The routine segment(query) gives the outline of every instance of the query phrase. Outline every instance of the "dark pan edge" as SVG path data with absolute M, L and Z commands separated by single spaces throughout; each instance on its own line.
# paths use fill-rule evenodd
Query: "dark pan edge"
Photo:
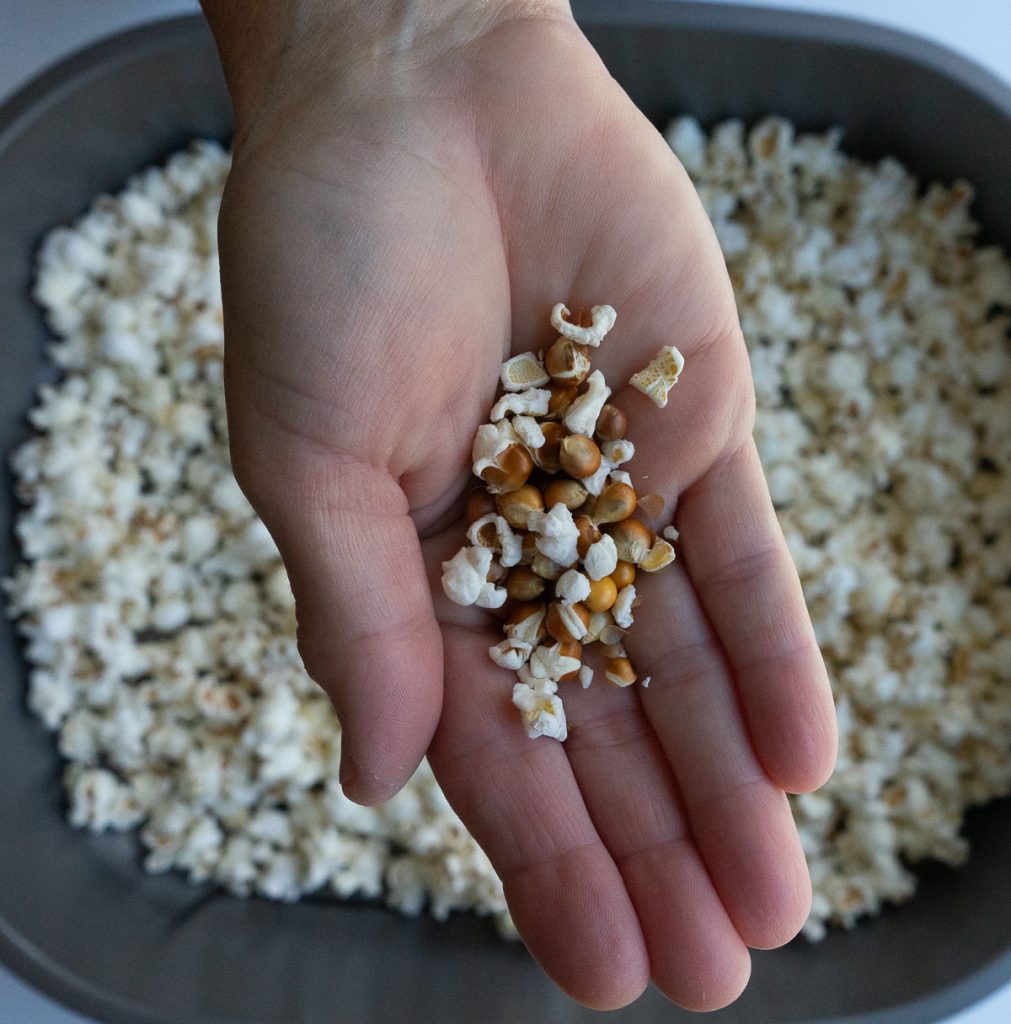
M 774 8 L 688 2 L 675 4 L 665 0 L 629 0 L 617 5 L 611 0 L 572 0 L 578 21 L 591 25 L 661 23 L 692 28 L 836 43 L 901 57 L 928 68 L 964 86 L 992 105 L 1011 124 L 1011 88 L 991 72 L 949 47 L 908 32 L 845 16 L 811 14 Z M 0 150 L 14 144 L 23 126 L 93 74 L 151 50 L 170 48 L 185 39 L 202 16 L 189 15 L 155 21 L 101 39 L 62 59 L 27 82 L 0 105 Z M 31 986 L 75 1011 L 114 1024 L 180 1024 L 93 985 L 55 963 L 0 919 L 0 961 Z M 917 1001 L 864 1014 L 819 1019 L 811 1024 L 931 1024 L 976 1002 L 1011 978 L 1011 953 L 1011 948 L 966 975 L 963 979 Z M 217 1015 L 192 1019 L 186 1024 L 243 1024 Z
M 744 33 L 764 37 L 791 38 L 855 46 L 869 51 L 898 56 L 933 70 L 963 85 L 989 102 L 1011 121 L 1011 86 L 995 74 L 953 48 L 921 35 L 857 17 L 814 13 L 766 6 L 745 7 L 735 3 L 658 0 L 625 0 L 617 4 L 610 0 L 571 0 L 578 21 L 596 25 L 660 23 L 688 28 Z
M 966 1009 L 997 991 L 1011 978 L 1011 948 L 969 973 L 959 981 L 917 1000 L 860 1014 L 820 1019 L 809 1024 L 936 1024 Z
M 0 104 L 0 151 L 12 144 L 25 124 L 47 109 L 50 104 L 58 101 L 67 90 L 76 87 L 92 75 L 125 60 L 132 60 L 148 51 L 168 48 L 187 38 L 195 23 L 204 21 L 200 15 L 187 15 L 149 22 L 134 28 L 106 36 L 59 60 L 30 79 Z

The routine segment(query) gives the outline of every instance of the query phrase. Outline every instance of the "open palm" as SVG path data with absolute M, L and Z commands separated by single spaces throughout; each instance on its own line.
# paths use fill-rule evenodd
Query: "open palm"
M 747 357 L 718 246 L 688 179 L 662 140 L 608 75 L 576 27 L 562 18 L 512 20 L 365 87 L 317 81 L 285 105 L 279 102 L 239 135 L 221 221 L 229 421 L 236 474 L 280 545 L 296 596 L 301 650 L 308 670 L 332 697 L 344 726 L 342 784 L 363 803 L 389 798 L 427 752 L 446 795 L 494 862 L 525 943 L 553 978 L 588 1006 L 612 1007 L 636 998 L 650 977 L 673 999 L 694 1009 L 715 1008 L 737 997 L 749 974 L 748 947 L 773 947 L 793 937 L 809 910 L 809 880 L 785 795 L 819 786 L 832 766 L 835 738 L 830 695 L 798 583 L 767 494 L 751 435 L 753 402 Z M 487 659 L 501 632 L 486 613 L 449 604 L 438 589 L 439 564 L 464 542 L 463 506 L 473 431 L 486 420 L 503 358 L 551 343 L 547 312 L 559 300 L 575 309 L 608 302 L 618 310 L 618 324 L 594 356 L 629 419 L 634 478 L 676 508 L 681 557 L 668 572 L 641 580 L 642 606 L 626 646 L 651 688 L 569 690 L 565 698 L 572 734 L 566 744 L 528 740 L 508 699 L 515 677 Z M 686 373 L 664 412 L 621 383 L 670 342 L 686 354 Z

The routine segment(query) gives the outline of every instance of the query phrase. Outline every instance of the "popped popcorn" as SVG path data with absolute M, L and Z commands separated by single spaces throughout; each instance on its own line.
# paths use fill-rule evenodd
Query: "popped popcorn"
M 443 797 L 426 762 L 395 800 L 367 809 L 347 801 L 336 782 L 341 732 L 326 698 L 304 674 L 295 648 L 293 599 L 278 555 L 229 472 L 221 371 L 222 329 L 214 223 L 228 155 L 204 142 L 132 180 L 123 192 L 44 240 L 34 292 L 57 339 L 48 350 L 65 377 L 43 388 L 29 417 L 38 434 L 11 456 L 24 509 L 15 528 L 24 561 L 5 585 L 30 661 L 28 704 L 54 734 L 64 759 L 69 818 L 79 828 L 139 831 L 148 871 L 181 870 L 194 880 L 212 879 L 233 894 L 289 899 L 320 889 L 377 897 L 406 914 L 476 909 L 511 930 L 500 881 Z M 1002 251 L 974 244 L 968 186 L 918 188 L 894 160 L 870 167 L 839 152 L 839 133 L 796 136 L 788 122 L 769 118 L 750 133 L 731 121 L 708 134 L 683 117 L 666 134 L 695 181 L 729 263 L 760 402 L 755 437 L 832 677 L 841 737 L 839 770 L 820 792 L 791 798 L 815 886 L 809 938 L 914 894 L 908 862 L 930 857 L 957 865 L 969 852 L 959 832 L 965 808 L 1007 793 L 1011 784 L 1011 474 L 1009 327 L 1011 267 Z M 494 658 L 524 675 L 514 690 L 528 733 L 564 739 L 568 728 L 555 680 L 535 677 L 528 664 L 559 674 L 575 660 L 544 647 L 547 607 L 505 624 Z M 499 469 L 510 447 L 540 448 L 545 443 L 522 412 L 481 428 L 473 452 L 476 473 Z M 583 641 L 598 640 L 618 659 L 623 632 L 612 609 L 589 614 Z M 549 376 L 534 353 L 504 372 L 503 385 L 514 394 L 542 387 Z M 582 560 L 593 582 L 614 573 L 618 554 L 606 532 Z M 573 337 L 574 384 L 589 372 L 585 333 Z M 608 482 L 632 482 L 603 452 L 598 494 Z M 590 686 L 594 672 L 580 664 L 577 684 Z
M 564 337 L 578 344 L 597 347 L 616 322 L 616 313 L 612 306 L 606 305 L 592 307 L 590 311 L 591 324 L 587 327 L 571 323 L 568 319 L 570 311 L 560 302 L 553 307 L 550 318 L 551 325 Z
M 588 390 L 574 400 L 564 418 L 564 425 L 571 434 L 591 437 L 595 434 L 597 420 L 604 405 L 611 393 L 601 372 L 597 370 L 592 372 L 586 379 Z
M 684 366 L 684 358 L 675 346 L 665 346 L 647 366 L 633 375 L 629 383 L 651 399 L 661 408 L 666 407 L 669 392 L 679 379 Z
M 817 793 L 790 798 L 814 882 L 814 904 L 805 932 L 816 940 L 831 922 L 851 926 L 861 916 L 911 896 L 917 884 L 909 864 L 927 857 L 960 865 L 969 852 L 960 830 L 966 807 L 1007 794 L 1011 786 L 1011 646 L 999 639 L 1011 630 L 1011 400 L 1011 264 L 999 248 L 977 244 L 968 184 L 918 186 L 911 174 L 893 159 L 867 165 L 839 151 L 840 132 L 798 136 L 782 118 L 767 118 L 749 132 L 734 120 L 705 133 L 690 117 L 670 124 L 666 136 L 693 178 L 723 247 L 751 357 L 758 403 L 755 437 L 782 526 L 797 567 L 834 688 L 840 729 L 840 757 L 834 777 Z
M 541 361 L 535 353 L 527 352 L 511 358 L 504 363 L 500 372 L 500 378 L 503 389 L 508 392 L 521 391 L 531 388 L 538 388 L 549 383 L 550 378 Z
M 361 808 L 346 799 L 337 783 L 341 734 L 329 701 L 304 672 L 295 646 L 294 600 L 277 549 L 230 474 L 222 383 L 222 332 L 215 221 L 229 156 L 213 143 L 198 143 L 160 168 L 143 171 L 117 197 L 104 197 L 72 228 L 57 228 L 42 243 L 35 292 L 55 335 L 48 354 L 65 372 L 59 384 L 43 386 L 29 418 L 38 433 L 11 456 L 19 497 L 26 503 L 16 528 L 24 560 L 4 586 L 30 661 L 28 705 L 57 736 L 71 824 L 93 831 L 138 829 L 148 871 L 180 870 L 193 882 L 211 880 L 238 897 L 254 894 L 287 901 L 318 890 L 378 898 L 407 915 L 473 910 L 493 917 L 504 935 L 514 934 L 498 877 L 439 790 L 426 761 L 398 797 L 377 808 Z M 518 636 L 501 644 L 503 664 L 527 659 L 539 638 Z M 495 598 L 495 588 L 470 570 L 460 573 L 476 600 Z M 508 423 L 490 436 L 487 457 L 493 459 L 517 439 Z M 496 553 L 516 552 L 515 534 L 496 519 L 492 524 Z M 528 360 L 510 370 L 529 387 L 538 377 Z M 560 731 L 548 705 L 537 727 Z M 476 546 L 472 559 L 489 565 L 494 552 Z

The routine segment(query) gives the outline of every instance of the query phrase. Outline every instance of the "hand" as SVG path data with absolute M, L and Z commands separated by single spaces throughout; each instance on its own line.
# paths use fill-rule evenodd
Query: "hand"
M 238 108 L 235 159 L 222 211 L 220 240 L 226 320 L 226 377 L 232 452 L 237 477 L 280 545 L 296 596 L 301 650 L 307 669 L 331 696 L 344 726 L 341 784 L 364 804 L 391 797 L 426 753 L 448 798 L 497 866 L 520 934 L 546 971 L 577 1000 L 598 1008 L 623 1006 L 652 979 L 671 999 L 694 1009 L 714 1009 L 736 998 L 750 974 L 748 947 L 775 947 L 795 935 L 809 910 L 810 883 L 785 794 L 815 789 L 830 772 L 836 743 L 830 691 L 792 564 L 770 502 L 751 435 L 754 404 L 747 356 L 718 245 L 688 178 L 661 138 L 613 81 L 561 4 L 458 3 L 452 16 L 434 16 L 415 4 L 396 26 L 337 3 L 354 25 L 309 6 L 285 21 L 274 53 L 250 48 L 248 24 L 232 46 L 227 16 L 208 4 Z M 563 696 L 573 729 L 567 744 L 527 739 L 508 697 L 515 679 L 486 656 L 501 631 L 486 613 L 449 604 L 438 586 L 440 563 L 465 542 L 461 510 L 474 431 L 487 417 L 504 357 L 551 343 L 547 312 L 559 300 L 576 309 L 606 302 L 618 309 L 617 326 L 594 356 L 629 418 L 634 479 L 677 505 L 680 557 L 671 570 L 640 580 L 643 603 L 626 646 L 650 689 L 573 688 Z M 687 367 L 664 412 L 622 384 L 667 342 L 683 350 Z

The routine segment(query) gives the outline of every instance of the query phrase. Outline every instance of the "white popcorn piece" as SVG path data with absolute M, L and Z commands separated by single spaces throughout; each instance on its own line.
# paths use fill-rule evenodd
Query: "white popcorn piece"
M 578 676 L 579 683 L 583 689 L 587 689 L 592 683 L 594 673 L 592 667 L 585 665 L 581 665 L 579 669 Z
M 478 607 L 489 609 L 497 609 L 502 607 L 505 603 L 508 597 L 507 591 L 491 582 L 486 582 L 481 588 L 477 597 L 473 603 Z
M 590 595 L 590 580 L 580 572 L 574 569 L 569 569 L 556 581 L 555 588 L 556 597 L 565 604 L 571 604 L 584 601 Z
M 528 530 L 538 535 L 535 542 L 537 550 L 558 565 L 564 567 L 573 565 L 578 559 L 578 544 L 579 532 L 570 511 L 565 505 L 558 503 L 546 512 L 533 512 L 528 518 Z
M 611 574 L 617 566 L 618 558 L 616 546 L 612 536 L 603 533 L 600 540 L 589 546 L 583 561 L 583 566 L 590 580 L 597 581 Z
M 534 649 L 529 660 L 529 673 L 535 679 L 548 679 L 556 682 L 568 674 L 577 672 L 581 664 L 579 659 L 559 654 L 560 645 L 556 643 L 550 647 L 542 645 Z
M 679 531 L 672 525 L 665 526 L 662 531 L 662 536 L 670 542 L 673 543 L 679 539 L 680 535 Z
M 628 472 L 615 469 L 609 471 L 607 478 L 609 483 L 623 483 L 629 486 L 633 486 L 632 478 Z
M 691 175 L 698 175 L 705 171 L 707 138 L 698 121 L 691 117 L 683 116 L 670 121 L 664 132 L 665 140 Z
M 506 360 L 501 369 L 500 376 L 503 389 L 508 392 L 516 392 L 531 388 L 538 388 L 549 383 L 550 377 L 537 355 L 532 352 L 526 352 Z
M 102 832 L 109 828 L 114 820 L 119 802 L 122 797 L 122 785 L 114 774 L 102 768 L 87 768 L 77 774 L 70 796 L 70 823 L 76 827 L 88 829 L 93 832 Z
M 617 440 L 605 442 L 601 447 L 602 456 L 613 468 L 631 460 L 635 454 L 635 448 L 633 443 L 627 439 L 623 438 Z
M 529 660 L 516 670 L 516 673 L 522 683 L 538 692 L 550 692 L 552 693 L 557 691 L 557 683 L 544 677 L 534 676 L 530 667 Z
M 531 388 L 523 391 L 505 394 L 492 407 L 490 418 L 493 423 L 497 423 L 510 414 L 533 416 L 542 416 L 547 413 L 551 394 L 549 390 L 538 388 Z
M 487 600 L 489 595 L 485 588 L 488 584 L 487 577 L 491 566 L 493 554 L 489 548 L 479 546 L 463 547 L 448 561 L 443 563 L 442 587 L 447 597 L 455 603 L 465 606 L 476 604 L 480 599 Z
M 633 604 L 636 598 L 636 589 L 634 584 L 629 584 L 619 590 L 617 597 L 610 611 L 615 624 L 622 629 L 626 630 L 632 626 L 634 620 L 632 612 Z M 606 643 L 613 643 L 620 642 L 620 640 L 604 640 L 603 634 L 601 638 Z
M 533 417 L 525 415 L 518 415 L 513 418 L 512 425 L 517 437 L 528 449 L 535 450 L 541 448 L 545 443 L 545 438 L 541 426 Z
M 588 390 L 579 396 L 573 401 L 564 418 L 564 425 L 572 433 L 592 437 L 595 431 L 597 420 L 604 405 L 611 394 L 611 390 L 606 384 L 601 371 L 595 370 L 586 379 Z
M 508 638 L 489 648 L 489 656 L 494 663 L 502 668 L 515 671 L 525 664 L 533 650 L 530 644 L 513 638 Z
M 522 557 L 522 538 L 513 531 L 504 517 L 492 512 L 474 521 L 467 530 L 467 537 L 472 545 L 484 547 L 500 555 L 499 561 L 502 567 L 509 568 L 518 564 Z
M 646 676 L 640 681 L 640 685 L 643 689 L 648 688 L 651 682 L 651 676 Z
M 578 344 L 594 347 L 598 347 L 605 336 L 613 327 L 616 320 L 616 311 L 609 305 L 594 306 L 591 310 L 591 326 L 583 327 L 569 322 L 570 310 L 560 303 L 553 307 L 550 318 L 552 326 L 563 336 Z
M 675 346 L 665 346 L 649 364 L 631 377 L 629 383 L 652 400 L 660 409 L 666 406 L 670 390 L 677 382 L 684 368 L 684 357 Z
M 544 621 L 546 617 L 546 607 L 542 607 L 514 625 L 505 624 L 504 630 L 509 638 L 516 642 L 524 644 L 532 648 L 536 646 L 544 632 Z
M 512 702 L 521 712 L 528 737 L 533 738 L 544 736 L 562 741 L 567 738 L 566 720 L 561 700 L 553 694 L 541 694 L 522 682 L 514 685 Z
M 235 724 L 245 719 L 250 713 L 252 702 L 246 690 L 239 685 L 214 681 L 206 679 L 198 684 L 194 692 L 194 701 L 197 707 L 207 718 L 222 723 Z
M 607 460 L 602 457 L 600 466 L 594 473 L 580 481 L 590 495 L 597 497 L 601 494 L 606 486 L 613 467 Z

